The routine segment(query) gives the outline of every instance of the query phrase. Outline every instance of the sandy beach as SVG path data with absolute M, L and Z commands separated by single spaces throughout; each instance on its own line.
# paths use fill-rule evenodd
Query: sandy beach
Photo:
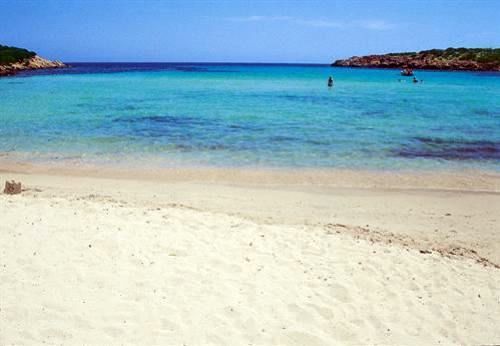
M 3 165 L 0 174 L 1 181 L 13 179 L 23 182 L 25 190 L 21 195 L 0 195 L 0 345 L 62 344 L 67 345 L 93 344 L 204 345 L 297 345 L 494 344 L 500 342 L 500 232 L 500 177 L 494 174 L 391 174 L 363 172 L 293 172 L 195 169 L 143 172 L 142 176 L 95 169 L 77 170 Z
M 0 293 L 0 346 L 443 346 L 500 346 L 500 40 L 500 1 L 258 1 L 142 0 L 0 1 Z

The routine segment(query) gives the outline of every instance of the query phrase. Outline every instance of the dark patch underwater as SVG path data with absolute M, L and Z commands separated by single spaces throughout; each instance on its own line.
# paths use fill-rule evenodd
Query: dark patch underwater
M 452 160 L 500 160 L 500 141 L 478 140 L 472 140 L 452 139 L 428 137 L 414 137 L 412 141 L 413 145 L 392 151 L 395 156 L 406 158 L 426 158 Z

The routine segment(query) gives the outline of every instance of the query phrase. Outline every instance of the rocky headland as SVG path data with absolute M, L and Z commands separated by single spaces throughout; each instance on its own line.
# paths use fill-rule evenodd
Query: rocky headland
M 39 56 L 34 52 L 21 48 L 4 46 L 0 45 L 0 77 L 12 75 L 24 70 L 47 69 L 67 67 L 65 64 L 59 61 L 50 61 Z
M 436 49 L 417 52 L 392 53 L 381 55 L 356 56 L 343 60 L 338 60 L 331 64 L 332 66 L 349 67 L 380 68 L 406 68 L 436 70 L 458 70 L 481 71 L 500 71 L 500 49 L 480 48 L 449 48 L 444 50 L 440 49 Z

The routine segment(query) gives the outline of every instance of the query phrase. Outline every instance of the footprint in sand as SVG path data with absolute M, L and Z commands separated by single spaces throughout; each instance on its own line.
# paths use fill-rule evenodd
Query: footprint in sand
M 339 301 L 342 303 L 349 303 L 352 301 L 352 297 L 350 295 L 349 291 L 343 286 L 337 283 L 332 283 L 330 287 L 330 290 L 334 299 Z

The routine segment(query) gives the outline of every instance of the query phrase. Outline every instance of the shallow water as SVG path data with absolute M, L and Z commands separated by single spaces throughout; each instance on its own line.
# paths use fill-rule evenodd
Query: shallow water
M 500 73 L 417 71 L 417 77 L 425 82 L 415 84 L 395 70 L 347 69 L 316 65 L 186 64 L 73 64 L 69 69 L 27 73 L 14 77 L 0 79 L 0 151 L 18 159 L 41 162 L 66 160 L 116 165 L 178 166 L 183 165 L 333 168 L 397 169 L 458 169 L 467 168 L 500 170 Z M 333 75 L 336 83 L 332 89 L 326 87 L 328 75 Z

